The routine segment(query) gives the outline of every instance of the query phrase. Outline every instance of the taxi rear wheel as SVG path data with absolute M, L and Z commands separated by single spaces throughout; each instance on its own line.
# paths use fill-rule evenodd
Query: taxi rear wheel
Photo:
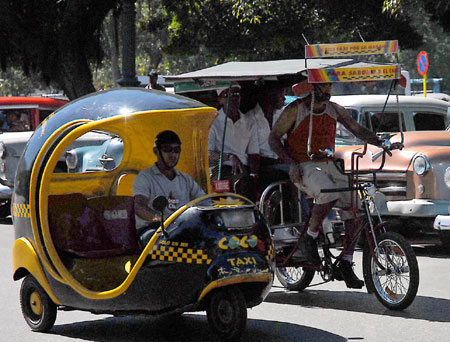
M 211 328 L 221 341 L 232 341 L 239 340 L 246 326 L 247 316 L 246 300 L 241 291 L 237 288 L 224 288 L 215 291 L 208 300 L 207 309 L 207 318 Z
M 20 301 L 22 313 L 27 323 L 33 331 L 42 332 L 50 330 L 53 326 L 55 322 L 57 309 L 56 306 L 44 290 L 33 276 L 29 275 L 23 280 L 20 292 Z

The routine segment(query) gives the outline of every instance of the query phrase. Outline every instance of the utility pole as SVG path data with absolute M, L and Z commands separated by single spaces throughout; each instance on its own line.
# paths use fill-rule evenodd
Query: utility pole
M 122 0 L 122 12 L 121 16 L 122 30 L 122 78 L 117 81 L 118 84 L 123 87 L 137 87 L 140 83 L 136 77 L 135 66 L 136 42 L 136 35 L 135 20 L 136 16 L 135 7 L 135 0 Z

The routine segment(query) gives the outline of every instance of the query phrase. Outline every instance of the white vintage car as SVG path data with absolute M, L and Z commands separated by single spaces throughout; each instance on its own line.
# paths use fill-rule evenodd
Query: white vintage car
M 386 96 L 370 95 L 334 96 L 332 100 L 346 107 L 358 122 L 374 131 L 395 133 L 400 131 L 400 121 L 404 132 L 404 150 L 393 151 L 393 157 L 386 157 L 386 162 L 381 172 L 377 173 L 377 188 L 386 198 L 387 202 L 381 213 L 389 223 L 391 228 L 410 238 L 412 242 L 423 243 L 443 243 L 450 251 L 450 131 L 446 131 L 448 102 L 429 98 L 405 96 L 398 96 L 398 104 L 395 96 L 390 98 L 383 113 Z M 362 147 L 361 142 L 341 127 L 337 128 L 336 155 L 346 161 L 346 169 L 350 169 L 351 152 Z M 380 161 L 372 162 L 371 157 L 378 152 L 379 148 L 369 145 L 369 152 L 360 163 L 360 169 L 376 169 Z M 401 135 L 397 133 L 390 141 L 400 141 Z

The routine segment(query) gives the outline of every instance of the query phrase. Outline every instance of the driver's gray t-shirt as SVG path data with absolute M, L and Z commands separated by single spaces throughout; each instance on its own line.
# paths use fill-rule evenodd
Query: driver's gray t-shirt
M 140 171 L 136 177 L 133 184 L 133 196 L 142 195 L 148 198 L 150 208 L 153 208 L 152 203 L 155 198 L 159 196 L 165 196 L 168 200 L 169 203 L 165 210 L 165 214 L 169 215 L 176 211 L 179 208 L 192 200 L 205 195 L 205 193 L 195 181 L 190 176 L 175 169 L 176 176 L 173 180 L 169 180 L 164 174 L 163 175 L 155 164 L 151 167 Z M 140 228 L 150 224 L 136 215 L 136 228 Z

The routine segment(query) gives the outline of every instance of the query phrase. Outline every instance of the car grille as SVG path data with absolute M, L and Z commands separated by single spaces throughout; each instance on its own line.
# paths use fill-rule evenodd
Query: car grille
M 398 200 L 402 197 L 406 198 L 407 190 L 406 173 L 378 173 L 376 179 L 376 186 L 378 190 L 385 195 L 389 200 L 394 198 Z M 359 179 L 373 182 L 373 178 L 372 175 L 366 175 Z

